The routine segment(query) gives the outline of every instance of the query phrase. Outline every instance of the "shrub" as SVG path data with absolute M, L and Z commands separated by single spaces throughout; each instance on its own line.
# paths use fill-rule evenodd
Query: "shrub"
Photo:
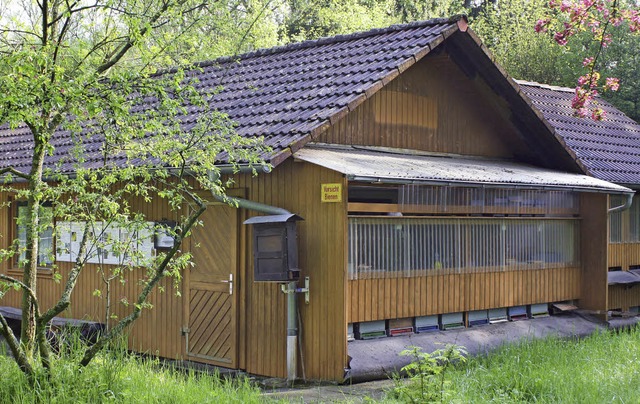
M 447 343 L 446 348 L 437 350 L 431 353 L 422 352 L 420 347 L 412 346 L 400 353 L 404 356 L 412 356 L 414 360 L 408 365 L 402 368 L 402 372 L 406 373 L 409 378 L 409 382 L 403 382 L 397 379 L 393 394 L 396 398 L 414 403 L 420 403 L 430 401 L 438 401 L 442 402 L 447 398 L 447 394 L 450 388 L 450 382 L 446 378 L 447 372 L 456 364 L 465 362 L 467 353 L 464 347 Z

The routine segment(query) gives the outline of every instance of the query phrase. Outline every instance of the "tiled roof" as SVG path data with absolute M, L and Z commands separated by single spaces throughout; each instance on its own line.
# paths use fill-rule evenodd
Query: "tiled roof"
M 423 57 L 450 35 L 467 27 L 463 16 L 449 19 L 438 19 L 293 44 L 286 46 L 257 51 L 234 58 L 226 58 L 199 64 L 200 69 L 191 72 L 199 79 L 201 90 L 211 90 L 222 84 L 224 90 L 213 96 L 212 105 L 238 123 L 237 132 L 244 136 L 264 136 L 267 144 L 273 148 L 273 154 L 268 157 L 274 164 L 278 164 L 363 101 L 400 73 Z M 11 130 L 0 126 L 0 166 L 13 166 L 24 171 L 30 164 L 31 144 L 28 127 Z M 68 133 L 57 132 L 53 142 L 57 147 L 53 156 L 48 158 L 48 164 L 68 155 L 71 144 Z M 101 144 L 99 139 L 88 148 L 87 163 L 98 161 Z M 193 113 L 182 117 L 184 123 L 196 121 Z
M 534 106 L 543 114 L 545 119 L 552 125 L 558 135 L 590 175 L 600 179 L 616 183 L 634 186 L 640 186 L 640 125 L 602 99 L 598 99 L 599 106 L 607 113 L 603 121 L 595 121 L 590 118 L 581 118 L 574 116 L 571 104 L 574 94 L 573 89 L 519 81 L 520 88 L 531 100 Z

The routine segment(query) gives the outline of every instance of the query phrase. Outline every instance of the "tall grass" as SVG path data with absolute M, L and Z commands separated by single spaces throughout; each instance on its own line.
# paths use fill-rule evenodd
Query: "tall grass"
M 608 331 L 600 332 L 581 340 L 569 340 L 554 338 L 525 341 L 517 344 L 507 345 L 487 356 L 473 358 L 448 374 L 449 383 L 448 399 L 454 402 L 543 402 L 592 403 L 615 402 L 640 402 L 640 329 L 636 328 L 627 332 L 616 333 Z
M 215 375 L 192 372 L 184 372 L 162 367 L 160 362 L 156 359 L 132 357 L 121 348 L 114 348 L 100 355 L 88 367 L 80 369 L 76 365 L 78 357 L 82 352 L 82 345 L 72 337 L 71 343 L 63 344 L 63 352 L 56 358 L 51 376 L 39 375 L 35 386 L 30 385 L 25 377 L 11 358 L 0 354 L 0 403 L 102 403 L 106 402 L 139 403 L 255 403 L 262 402 L 259 389 L 252 387 L 246 379 L 229 380 Z

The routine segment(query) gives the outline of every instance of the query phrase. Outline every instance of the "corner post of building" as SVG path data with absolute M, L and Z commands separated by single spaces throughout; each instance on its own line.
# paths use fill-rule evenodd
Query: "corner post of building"
M 581 264 L 582 270 L 579 308 L 592 311 L 595 315 L 603 320 L 607 319 L 608 286 L 607 273 L 607 258 L 609 234 L 608 217 L 608 195 L 604 193 L 581 193 L 580 202 L 581 223 L 580 246 Z

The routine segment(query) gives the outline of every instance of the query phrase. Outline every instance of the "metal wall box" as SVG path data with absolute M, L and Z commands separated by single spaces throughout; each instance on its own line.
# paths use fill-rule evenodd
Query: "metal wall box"
M 443 314 L 440 317 L 440 326 L 442 330 L 448 330 L 460 328 L 464 328 L 464 321 L 462 311 L 457 313 L 453 313 Z
M 489 324 L 489 318 L 487 310 L 478 310 L 476 311 L 472 311 L 468 312 L 468 323 L 469 327 L 484 325 Z
M 507 309 L 505 308 L 498 308 L 496 309 L 489 309 L 489 320 L 490 324 L 504 322 L 508 321 L 507 313 Z
M 534 304 L 530 305 L 529 313 L 531 318 L 545 317 L 549 316 L 548 304 L 544 303 L 540 304 Z
M 527 310 L 526 306 L 513 306 L 515 307 L 510 307 L 508 310 L 508 317 L 510 321 L 515 321 L 524 320 L 528 319 Z
M 403 318 L 397 319 L 388 320 L 388 336 L 396 336 L 409 334 L 413 333 L 413 322 L 412 318 Z
M 437 315 L 431 315 L 425 316 L 415 317 L 414 322 L 415 331 L 418 333 L 437 331 L 439 330 L 439 323 Z
M 381 320 L 377 321 L 364 322 L 356 323 L 354 327 L 356 339 L 362 339 L 362 340 L 379 338 L 387 336 L 386 331 L 386 320 Z
M 633 306 L 629 308 L 629 312 L 637 314 L 640 313 L 640 306 Z
M 172 233 L 175 228 L 177 223 L 173 221 L 164 220 L 156 223 L 156 228 L 154 240 L 154 248 L 159 249 L 171 249 L 174 245 L 174 237 Z
M 258 216 L 248 219 L 243 224 L 253 224 L 254 281 L 263 281 L 286 282 L 298 279 L 299 275 L 298 262 L 297 235 L 296 222 L 304 219 L 294 214 L 284 214 L 282 215 Z

